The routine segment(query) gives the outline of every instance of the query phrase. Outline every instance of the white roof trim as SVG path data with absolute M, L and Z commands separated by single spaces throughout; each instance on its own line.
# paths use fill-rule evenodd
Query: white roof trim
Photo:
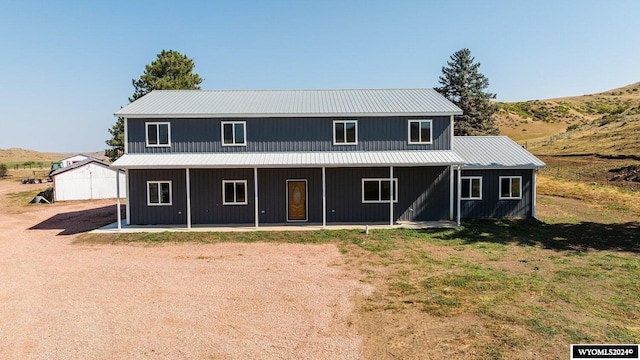
M 453 151 L 384 151 L 380 152 L 366 151 L 346 151 L 342 152 L 329 151 L 325 152 L 263 153 L 228 152 L 218 153 L 187 153 L 125 154 L 110 166 L 121 169 L 194 168 L 273 168 L 330 167 L 360 167 L 389 166 L 438 166 L 461 165 L 465 162 Z
M 427 117 L 431 116 L 435 117 L 457 115 L 462 115 L 462 112 L 408 112 L 404 113 L 400 112 L 376 113 L 370 113 L 271 113 L 267 114 L 255 113 L 234 113 L 230 114 L 212 113 L 190 114 L 172 114 L 166 113 L 160 114 L 156 113 L 140 114 L 130 114 L 114 113 L 114 116 L 121 117 L 125 117 L 131 119 L 178 119 L 201 118 L 282 118 L 292 117 L 296 118 L 317 117 L 369 117 L 410 116 Z

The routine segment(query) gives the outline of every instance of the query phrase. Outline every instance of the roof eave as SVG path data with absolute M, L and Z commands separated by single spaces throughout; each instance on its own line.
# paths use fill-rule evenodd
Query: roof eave
M 365 113 L 271 113 L 267 114 L 263 113 L 202 113 L 198 114 L 162 113 L 149 113 L 145 114 L 127 113 L 122 113 L 118 112 L 114 113 L 114 117 L 123 117 L 131 119 L 138 118 L 160 118 L 164 119 L 171 118 L 234 118 L 285 118 L 289 117 L 293 118 L 308 117 L 370 117 L 393 116 L 454 116 L 464 114 L 460 111 L 453 112 L 387 112 Z

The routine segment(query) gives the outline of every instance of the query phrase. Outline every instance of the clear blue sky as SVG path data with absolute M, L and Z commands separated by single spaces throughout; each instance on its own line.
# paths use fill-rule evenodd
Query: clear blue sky
M 489 91 L 497 93 L 500 101 L 530 100 L 598 92 L 640 81 L 640 1 L 491 1 L 316 0 L 272 1 L 10 1 L 0 0 L 0 148 L 18 147 L 50 152 L 81 152 L 102 150 L 109 135 L 107 129 L 117 120 L 111 115 L 127 102 L 133 91 L 131 80 L 138 77 L 162 49 L 176 50 L 194 59 L 197 73 L 204 78 L 202 89 L 281 89 L 434 87 L 449 56 L 460 48 L 469 48 L 490 81 Z

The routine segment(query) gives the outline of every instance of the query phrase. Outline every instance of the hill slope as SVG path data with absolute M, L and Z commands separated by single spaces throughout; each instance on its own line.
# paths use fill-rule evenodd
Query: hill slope
M 591 154 L 596 153 L 610 155 L 640 155 L 640 82 L 623 87 L 596 94 L 544 100 L 535 100 L 523 102 L 499 103 L 500 109 L 497 118 L 502 133 L 521 143 L 527 143 L 529 150 L 536 154 Z
M 18 148 L 11 148 L 9 149 L 0 149 L 0 163 L 12 163 L 27 162 L 31 161 L 36 162 L 49 162 L 56 161 L 69 156 L 69 154 L 57 153 L 47 153 L 24 149 Z

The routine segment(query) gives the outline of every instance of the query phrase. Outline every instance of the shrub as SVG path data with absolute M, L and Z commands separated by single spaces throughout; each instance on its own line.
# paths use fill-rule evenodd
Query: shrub
M 6 176 L 8 169 L 6 165 L 2 163 L 0 163 L 0 178 Z

